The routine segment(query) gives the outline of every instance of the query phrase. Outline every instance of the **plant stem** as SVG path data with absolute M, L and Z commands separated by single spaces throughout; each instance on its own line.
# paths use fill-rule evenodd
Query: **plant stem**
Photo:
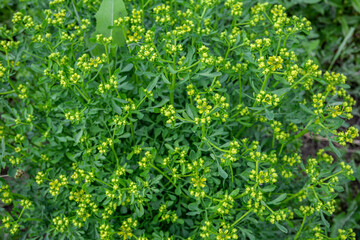
M 305 215 L 302 222 L 301 226 L 294 239 L 295 240 L 299 238 L 297 237 L 299 237 L 302 230 L 304 226 L 306 219 L 306 215 Z
M 79 89 L 77 85 L 75 85 L 75 87 L 83 98 L 89 103 L 90 101 L 90 99 L 85 96 L 83 92 Z
M 227 150 L 222 149 L 218 147 L 208 140 L 207 139 L 207 144 L 208 142 L 211 146 L 220 151 L 223 152 L 229 153 L 229 151 Z
M 94 180 L 99 182 L 103 184 L 108 186 L 108 187 L 112 188 L 114 187 L 109 184 L 99 179 L 95 178 L 94 179 Z
M 234 184 L 234 178 L 233 169 L 230 163 L 229 168 L 230 166 L 231 178 L 231 183 Z
M 130 124 L 131 132 L 132 136 L 132 140 L 135 145 L 135 143 L 134 129 L 133 123 L 132 121 Z
M 18 222 L 20 219 L 25 209 L 25 207 L 23 207 L 21 212 L 16 222 Z
M 4 95 L 8 94 L 15 93 L 15 90 L 10 90 L 12 91 L 2 92 L 1 91 L 0 95 Z
M 284 146 L 284 142 L 281 146 L 280 151 L 278 155 L 280 156 L 282 152 Z
M 239 73 L 239 81 L 238 79 L 239 83 L 239 106 L 241 104 L 242 90 L 241 75 L 241 73 Z
M 119 160 L 116 152 L 113 145 L 112 143 L 111 148 L 115 156 L 117 162 L 117 166 L 119 166 Z
M 174 73 L 172 76 L 172 81 L 170 89 L 170 99 L 171 105 L 174 105 L 174 97 L 176 82 L 176 76 Z
M 170 178 L 171 177 L 169 177 L 162 171 L 158 168 L 152 164 L 149 165 L 160 173 L 166 178 L 167 178 L 172 185 L 176 188 L 176 186 L 172 181 Z
M 8 71 L 8 79 L 7 77 L 8 82 L 12 89 L 16 92 L 16 88 L 15 87 L 10 79 L 10 66 L 11 68 L 9 57 L 7 49 L 5 52 L 6 54 L 7 65 Z
M 281 43 L 282 36 L 279 36 L 278 47 L 277 45 L 276 56 L 279 52 L 279 51 Z
M 275 133 L 273 134 L 272 143 L 272 148 L 274 148 L 275 142 Z
M 233 227 L 239 222 L 243 219 L 250 213 L 254 210 L 252 209 L 251 209 L 243 215 L 238 219 L 231 225 L 231 229 Z

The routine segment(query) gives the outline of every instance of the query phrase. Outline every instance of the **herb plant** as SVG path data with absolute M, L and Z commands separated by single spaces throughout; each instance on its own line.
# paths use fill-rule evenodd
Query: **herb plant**
M 359 85 L 360 67 L 359 49 L 360 39 L 358 33 L 360 29 L 360 0 L 346 0 L 342 1 L 336 0 L 323 1 L 317 0 L 296 0 L 292 1 L 281 1 L 290 13 L 307 17 L 312 23 L 314 30 L 308 41 L 304 41 L 304 45 L 309 53 L 313 55 L 321 65 L 321 69 L 334 70 L 341 73 L 347 73 L 348 84 L 352 86 L 348 91 L 355 99 L 359 99 Z M 358 107 L 355 106 L 354 112 L 355 116 L 358 115 Z
M 354 100 L 345 90 L 349 87 L 343 74 L 321 71 L 299 45 L 311 28 L 311 23 L 304 18 L 288 16 L 283 6 L 249 1 L 225 0 L 158 1 L 87 0 L 75 1 L 65 0 L 41 1 L 31 0 L 21 4 L 21 10 L 13 15 L 12 25 L 1 27 L 0 58 L 1 166 L 6 174 L 2 176 L 0 198 L 3 203 L 0 228 L 14 239 L 136 239 L 356 239 L 352 229 L 339 229 L 336 238 L 328 237 L 332 215 L 336 213 L 338 193 L 346 181 L 354 179 L 352 166 L 342 158 L 333 142 L 344 146 L 359 136 L 357 128 L 351 126 L 343 131 L 338 130 L 346 119 L 350 119 Z M 332 153 L 321 150 L 314 156 L 302 156 L 300 149 L 302 136 L 307 133 L 328 137 Z

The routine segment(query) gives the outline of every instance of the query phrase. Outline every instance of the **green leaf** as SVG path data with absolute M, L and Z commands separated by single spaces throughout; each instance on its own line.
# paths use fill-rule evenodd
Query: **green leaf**
M 186 112 L 191 119 L 192 119 L 193 121 L 194 117 L 193 113 L 189 105 L 187 103 L 186 108 Z
M 341 154 L 339 150 L 334 146 L 330 138 L 328 136 L 329 144 L 330 147 L 338 157 L 341 158 Z
M 225 180 L 228 176 L 228 175 L 222 168 L 219 163 L 220 162 L 217 162 L 218 170 L 219 173 L 221 177 L 223 177 Z
M 320 2 L 322 0 L 303 0 L 304 3 L 313 4 Z
M 157 77 L 151 82 L 150 83 L 147 88 L 148 91 L 152 91 L 156 85 L 159 79 L 159 77 Z
M 282 225 L 277 222 L 275 222 L 275 224 L 278 228 L 280 230 L 285 233 L 288 233 L 288 230 Z
M 354 34 L 355 28 L 353 27 L 351 27 L 344 39 L 340 46 L 337 50 L 337 51 L 330 65 L 329 69 L 331 69 L 334 64 L 340 55 L 341 53 L 345 48 L 346 44 L 352 36 Z
M 240 228 L 239 226 L 239 230 L 251 240 L 256 240 L 256 237 L 254 236 L 252 231 L 248 229 Z
M 186 215 L 191 216 L 193 216 L 201 214 L 201 212 L 196 211 L 194 212 L 190 212 L 186 213 Z
M 128 138 L 132 135 L 131 134 L 127 132 L 128 133 L 125 133 L 122 135 L 117 138 Z
M 272 91 L 272 93 L 277 95 L 280 96 L 284 94 L 285 93 L 289 92 L 291 89 L 292 88 L 287 87 L 285 88 L 283 88 Z
M 4 179 L 0 177 L 0 188 L 1 190 L 2 185 L 6 185 L 6 183 L 5 179 Z
M 268 120 L 273 120 L 274 119 L 274 115 L 273 111 L 269 111 L 268 109 L 265 109 L 265 115 Z
M 341 23 L 341 27 L 343 35 L 346 36 L 346 34 L 347 34 L 349 30 L 349 26 L 344 16 L 342 16 L 338 18 L 339 22 Z
M 353 0 L 351 1 L 353 6 L 356 11 L 360 13 L 360 0 Z
M 279 205 L 285 198 L 286 200 L 287 194 L 285 193 L 281 194 L 280 196 L 273 200 L 268 203 L 269 204 L 275 205 Z
M 194 203 L 190 203 L 188 206 L 188 209 L 192 211 L 200 211 L 199 207 L 197 206 L 200 205 L 196 202 L 192 202 Z
M 179 196 L 181 195 L 181 188 L 182 187 L 178 186 L 175 191 L 175 194 Z
M 310 115 L 314 115 L 314 112 L 309 109 L 309 108 L 304 105 L 300 104 L 300 108 L 307 113 L 312 114 Z
M 114 25 L 114 20 L 118 19 L 118 18 L 127 16 L 126 8 L 123 0 L 103 0 L 98 11 L 95 15 L 96 21 L 96 29 L 94 35 L 101 34 L 105 37 L 112 37 L 115 44 L 119 47 L 125 45 L 125 37 L 123 34 L 122 29 L 118 27 L 110 28 Z
M 204 73 L 199 73 L 200 76 L 202 76 L 210 78 L 214 78 L 215 77 L 220 76 L 223 74 L 219 72 L 212 72 L 214 73 L 206 72 L 202 72 Z
M 298 217 L 303 218 L 303 216 L 302 212 L 297 209 L 294 209 L 294 212 Z
M 129 71 L 133 68 L 133 64 L 131 63 L 129 64 L 127 64 L 120 72 L 120 73 L 124 72 L 128 72 Z
M 164 76 L 166 75 L 162 74 L 161 77 L 164 83 L 171 85 L 170 84 L 172 83 Z
M 0 160 L 1 162 L 3 158 L 5 153 L 5 137 L 3 137 L 1 143 L 1 156 Z
M 262 187 L 262 191 L 267 192 L 271 192 L 275 190 L 276 189 L 276 185 L 269 185 L 267 186 L 263 188 Z
M 323 211 L 320 211 L 321 219 L 326 227 L 329 229 L 330 228 L 330 224 L 329 223 L 325 218 L 323 214 Z
M 177 70 L 176 72 L 170 64 L 168 64 L 168 68 L 171 74 L 176 74 L 177 72 Z
M 175 221 L 179 224 L 183 225 L 184 224 L 184 220 L 182 219 L 178 219 Z
M 160 175 L 156 176 L 152 181 L 152 184 L 158 184 L 163 177 L 162 175 Z
M 83 134 L 83 130 L 82 128 L 80 132 L 76 134 L 75 139 L 75 143 L 78 143 Z
M 122 110 L 121 107 L 120 107 L 116 104 L 114 100 L 112 100 L 112 103 L 113 109 L 117 114 L 121 115 L 122 114 Z
M 44 70 L 38 66 L 34 64 L 31 64 L 30 68 L 36 72 L 36 73 L 40 73 L 43 74 Z
M 254 59 L 251 53 L 252 52 L 247 51 L 249 52 L 244 53 L 243 55 L 244 59 L 250 62 L 251 63 L 255 63 Z

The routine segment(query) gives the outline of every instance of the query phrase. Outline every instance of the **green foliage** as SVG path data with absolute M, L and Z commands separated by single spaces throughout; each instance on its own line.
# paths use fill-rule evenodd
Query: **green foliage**
M 359 51 L 360 39 L 358 33 L 360 29 L 360 21 L 359 0 L 334 0 L 310 2 L 303 0 L 298 0 L 294 1 L 277 1 L 286 5 L 292 14 L 300 15 L 306 17 L 312 22 L 314 29 L 314 34 L 311 34 L 309 41 L 304 42 L 304 47 L 308 50 L 309 54 L 313 54 L 323 69 L 332 69 L 338 72 L 346 74 L 352 86 L 349 92 L 358 99 L 360 97 L 359 93 L 360 80 L 359 82 L 360 70 L 360 64 Z
M 0 110 L 1 166 L 3 173 L 0 184 L 1 217 L 3 236 L 9 233 L 13 239 L 272 239 L 355 239 L 355 235 L 344 219 L 351 217 L 357 207 L 351 205 L 346 214 L 338 214 L 338 194 L 344 190 L 343 186 L 359 174 L 351 163 L 345 162 L 337 146 L 353 142 L 359 135 L 356 127 L 341 128 L 345 120 L 351 119 L 355 101 L 346 91 L 349 87 L 343 74 L 321 71 L 302 46 L 312 26 L 306 18 L 290 17 L 283 6 L 249 1 L 221 0 L 173 1 L 165 3 L 159 0 L 126 1 L 127 17 L 121 0 L 88 1 L 55 0 L 50 2 L 32 0 L 23 4 L 20 12 L 13 14 L 12 25 L 1 27 L 0 58 Z M 313 156 L 301 156 L 301 137 L 308 133 L 328 138 L 330 151 L 320 150 Z M 97 46 L 104 49 L 103 54 L 94 50 L 86 41 L 92 34 Z
M 116 28 L 112 28 L 115 20 L 121 17 L 127 16 L 127 13 L 124 2 L 121 0 L 106 0 L 102 2 L 102 3 L 98 11 L 95 16 L 96 20 L 96 28 L 95 35 L 100 34 L 107 38 L 112 37 L 113 41 L 111 42 L 119 46 L 125 45 L 124 29 Z

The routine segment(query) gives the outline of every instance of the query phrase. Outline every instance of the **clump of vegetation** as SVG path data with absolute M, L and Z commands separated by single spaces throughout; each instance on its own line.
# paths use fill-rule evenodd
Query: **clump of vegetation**
M 349 87 L 343 74 L 321 71 L 299 45 L 311 28 L 309 20 L 286 14 L 284 6 L 250 1 L 225 0 L 158 1 L 86 0 L 78 1 L 54 0 L 48 4 L 34 0 L 26 2 L 22 10 L 14 14 L 11 26 L 1 27 L 0 57 L 1 131 L 1 167 L 7 170 L 7 176 L 2 176 L 0 197 L 4 207 L 1 213 L 1 228 L 15 238 L 37 239 L 50 238 L 55 239 L 271 239 L 329 239 L 329 217 L 336 213 L 338 195 L 347 181 L 354 179 L 352 163 L 345 162 L 333 142 L 345 145 L 360 135 L 354 126 L 339 131 L 345 120 L 352 118 L 352 107 L 356 102 L 346 91 Z M 328 138 L 333 154 L 320 149 L 316 155 L 302 158 L 300 147 L 300 138 L 308 132 Z M 335 239 L 356 239 L 353 229 L 339 229 Z

